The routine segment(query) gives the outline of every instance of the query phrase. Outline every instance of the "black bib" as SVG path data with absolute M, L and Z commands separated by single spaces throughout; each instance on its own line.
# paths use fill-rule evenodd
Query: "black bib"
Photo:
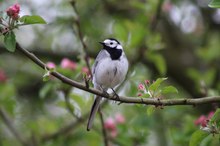
M 121 49 L 111 48 L 107 46 L 104 46 L 104 49 L 109 53 L 112 60 L 117 60 L 121 57 L 122 53 L 122 50 Z

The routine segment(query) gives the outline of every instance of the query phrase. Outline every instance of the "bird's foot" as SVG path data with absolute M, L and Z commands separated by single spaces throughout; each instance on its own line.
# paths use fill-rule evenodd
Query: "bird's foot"
M 107 91 L 104 90 L 102 91 L 104 95 L 108 96 L 109 95 Z
M 113 96 L 116 100 L 120 100 L 119 96 L 115 91 L 113 88 L 111 88 L 113 92 Z

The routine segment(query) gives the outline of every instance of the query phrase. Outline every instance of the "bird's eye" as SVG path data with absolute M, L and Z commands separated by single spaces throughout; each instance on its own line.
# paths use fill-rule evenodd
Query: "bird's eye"
M 113 42 L 110 42 L 110 45 L 113 45 Z

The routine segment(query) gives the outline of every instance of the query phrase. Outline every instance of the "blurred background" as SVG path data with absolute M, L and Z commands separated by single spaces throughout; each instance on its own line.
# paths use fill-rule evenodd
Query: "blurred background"
M 0 0 L 0 10 L 4 11 L 12 4 L 19 3 L 21 7 L 20 16 L 33 14 L 42 16 L 47 21 L 48 25 L 41 25 L 23 26 L 15 31 L 17 40 L 20 45 L 33 53 L 49 65 L 56 66 L 57 71 L 72 79 L 84 83 L 83 74 L 87 73 L 88 69 L 83 58 L 85 54 L 79 35 L 79 28 L 87 47 L 91 66 L 101 47 L 98 42 L 110 37 L 116 38 L 121 42 L 130 63 L 130 69 L 126 80 L 118 91 L 119 95 L 128 96 L 138 96 L 138 85 L 146 80 L 153 81 L 160 77 L 168 77 L 168 85 L 172 84 L 178 89 L 179 93 L 170 95 L 166 98 L 196 98 L 219 95 L 220 83 L 220 10 L 207 7 L 210 0 L 129 0 L 81 0 L 71 1 L 55 0 L 51 1 L 39 0 L 27 0 L 6 1 Z M 85 145 L 103 146 L 103 134 L 99 115 L 96 116 L 93 128 L 90 132 L 86 132 L 86 124 L 93 99 L 92 94 L 71 87 L 52 77 L 49 82 L 43 82 L 44 71 L 18 51 L 12 54 L 5 49 L 1 40 L 0 49 L 0 107 L 9 123 L 13 124 L 19 136 L 14 136 L 13 132 L 6 125 L 4 119 L 0 119 L 0 146 L 17 146 L 22 145 L 22 141 L 34 146 L 72 146 Z M 130 104 L 119 104 L 110 101 L 103 104 L 102 110 L 105 126 L 110 146 L 188 146 L 191 134 L 200 127 L 195 121 L 202 115 L 207 115 L 219 105 L 214 104 L 195 106 L 177 106 L 153 108 L 149 106 Z M 201 144 L 205 146 L 214 146 L 219 144 L 209 137 Z

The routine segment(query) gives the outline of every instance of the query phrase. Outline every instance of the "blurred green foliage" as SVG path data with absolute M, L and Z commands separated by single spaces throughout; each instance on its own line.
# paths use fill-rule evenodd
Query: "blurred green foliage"
M 196 1 L 164 0 L 140 0 L 136 1 L 108 0 L 99 1 L 93 0 L 75 1 L 77 12 L 72 8 L 70 1 L 40 1 L 34 0 L 30 1 L 20 0 L 20 1 L 0 1 L 0 8 L 3 12 L 9 6 L 16 2 L 21 5 L 21 16 L 33 14 L 42 16 L 49 24 L 21 27 L 15 31 L 16 38 L 21 45 L 32 52 L 45 62 L 53 61 L 56 65 L 55 70 L 70 78 L 83 83 L 83 68 L 87 65 L 83 59 L 84 54 L 78 33 L 76 18 L 80 19 L 80 27 L 87 46 L 91 65 L 100 49 L 99 42 L 109 37 L 117 38 L 122 44 L 130 63 L 129 71 L 127 78 L 118 91 L 119 95 L 138 96 L 138 85 L 146 80 L 154 81 L 158 78 L 168 77 L 166 85 L 174 85 L 178 90 L 178 94 L 169 95 L 165 98 L 197 98 L 207 96 L 218 96 L 220 89 L 220 48 L 219 33 L 220 17 L 218 9 L 211 9 L 205 1 L 201 0 Z M 86 122 L 93 100 L 93 95 L 67 85 L 51 76 L 47 82 L 42 81 L 45 72 L 16 50 L 13 54 L 6 51 L 1 43 L 0 54 L 0 71 L 4 72 L 5 78 L 4 82 L 0 72 L 0 109 L 4 109 L 9 118 L 11 123 L 28 144 L 35 146 L 86 145 L 95 145 L 100 146 L 104 145 L 101 123 L 98 114 L 95 119 L 94 127 L 90 132 L 86 132 Z M 195 125 L 194 121 L 200 116 L 216 109 L 218 104 L 203 105 L 193 107 L 189 106 L 157 107 L 145 105 L 119 104 L 110 101 L 103 104 L 102 111 L 105 120 L 109 117 L 114 117 L 118 112 L 125 117 L 125 123 L 116 125 L 117 136 L 113 136 L 107 131 L 111 145 L 132 146 L 152 145 L 157 146 L 195 145 L 201 142 L 200 146 L 219 146 L 219 133 L 213 136 L 209 133 L 201 134 L 200 125 Z M 0 121 L 0 146 L 22 145 L 13 134 L 1 116 Z M 69 58 L 77 64 L 76 69 L 63 68 L 61 64 L 63 58 Z
M 218 0 L 213 0 L 209 3 L 209 7 L 216 8 L 220 8 L 220 1 Z

